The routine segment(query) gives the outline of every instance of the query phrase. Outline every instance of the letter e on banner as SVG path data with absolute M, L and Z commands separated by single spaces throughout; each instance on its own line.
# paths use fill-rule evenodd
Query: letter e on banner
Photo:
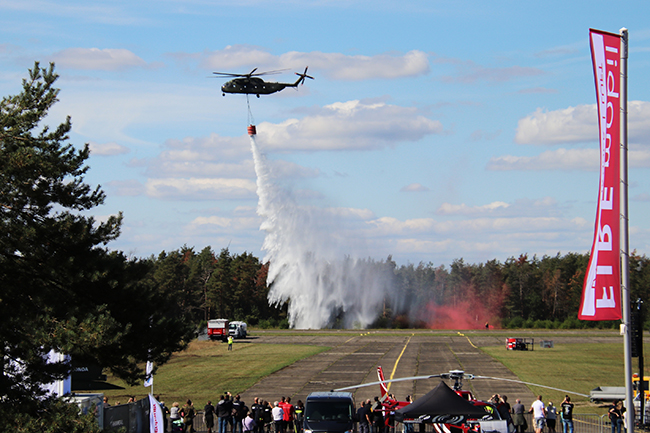
M 620 87 L 621 83 L 620 70 L 620 35 L 590 29 L 590 41 L 597 96 L 600 154 L 600 174 L 598 200 L 594 235 L 590 258 L 585 278 L 579 315 L 579 320 L 618 320 L 622 318 L 620 267 L 620 179 Z

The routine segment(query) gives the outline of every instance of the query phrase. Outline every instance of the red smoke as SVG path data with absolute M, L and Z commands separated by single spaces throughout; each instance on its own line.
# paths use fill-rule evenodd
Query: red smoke
M 477 301 L 462 300 L 457 302 L 453 305 L 437 305 L 433 303 L 429 303 L 426 307 L 423 319 L 426 323 L 428 329 L 457 329 L 461 330 L 478 329 L 486 329 L 486 324 L 489 329 L 493 329 L 499 322 L 498 317 L 493 309 L 488 306 Z

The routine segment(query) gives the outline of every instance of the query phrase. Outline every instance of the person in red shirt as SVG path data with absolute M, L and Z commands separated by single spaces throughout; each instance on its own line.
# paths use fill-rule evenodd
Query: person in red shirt
M 283 396 L 280 406 L 283 410 L 284 414 L 283 416 L 284 430 L 286 433 L 293 431 L 294 427 L 293 425 L 294 417 L 294 409 L 291 403 L 291 398 L 287 396 L 286 401 Z

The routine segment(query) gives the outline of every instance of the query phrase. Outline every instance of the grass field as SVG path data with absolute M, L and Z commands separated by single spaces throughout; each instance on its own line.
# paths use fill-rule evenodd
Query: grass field
M 221 393 L 228 390 L 234 395 L 252 386 L 259 380 L 299 360 L 329 349 L 329 347 L 321 346 L 266 344 L 233 344 L 233 352 L 228 352 L 226 344 L 208 341 L 193 341 L 186 351 L 175 354 L 168 363 L 160 367 L 154 378 L 154 394 L 159 394 L 161 399 L 169 405 L 174 401 L 185 402 L 188 398 L 202 402 L 209 400 L 216 401 Z M 110 398 L 111 404 L 125 403 L 131 395 L 137 399 L 145 398 L 150 389 L 143 386 L 128 387 L 123 381 L 110 376 L 107 382 L 126 388 L 122 390 L 107 390 L 102 392 Z
M 154 380 L 154 392 L 169 404 L 174 401 L 184 402 L 188 398 L 202 402 L 210 399 L 214 401 L 226 390 L 234 394 L 246 390 L 264 377 L 299 360 L 329 349 L 329 347 L 285 344 L 235 343 L 233 353 L 228 353 L 226 344 L 207 341 L 193 341 L 186 351 L 175 354 L 169 362 L 158 370 Z M 535 383 L 587 395 L 595 386 L 623 386 L 623 347 L 622 343 L 593 343 L 557 344 L 551 349 L 542 349 L 537 347 L 532 351 L 505 351 L 503 345 L 481 347 L 481 349 L 503 364 L 524 382 Z M 122 382 L 109 376 L 109 382 L 127 388 L 123 390 L 109 390 L 103 391 L 110 399 L 111 405 L 120 402 L 125 403 L 130 395 L 138 399 L 145 397 L 149 389 L 142 386 L 128 387 Z M 329 336 L 356 333 L 349 331 L 288 331 L 269 331 L 264 334 Z M 587 402 L 589 398 L 572 396 L 578 413 L 604 413 L 606 406 L 598 407 Z M 535 394 L 543 394 L 545 403 L 551 400 L 558 406 L 566 393 L 528 385 Z M 394 335 L 400 333 L 412 335 L 414 330 L 388 331 L 379 330 L 376 334 Z M 455 335 L 456 331 L 436 332 L 437 335 Z M 558 331 L 552 335 L 567 336 L 568 332 Z M 633 371 L 637 371 L 636 358 L 633 362 Z M 431 331 L 423 331 L 418 333 L 431 335 Z M 644 350 L 646 358 L 650 355 L 650 350 Z M 545 338 L 553 337 L 549 334 L 544 334 Z
M 588 395 L 590 391 L 598 386 L 624 386 L 624 363 L 623 344 L 599 344 L 581 343 L 579 344 L 557 344 L 551 349 L 541 349 L 537 348 L 533 351 L 520 351 L 504 350 L 503 346 L 480 347 L 481 349 L 502 363 L 523 381 L 575 392 Z M 576 403 L 576 413 L 596 412 L 600 413 L 605 410 L 606 405 L 596 405 L 588 403 L 588 398 L 571 395 L 572 400 Z M 546 403 L 550 400 L 559 405 L 567 393 L 529 385 L 530 389 L 537 395 L 541 394 Z M 636 361 L 633 360 L 633 372 L 638 371 Z M 648 351 L 644 350 L 644 355 L 648 357 Z

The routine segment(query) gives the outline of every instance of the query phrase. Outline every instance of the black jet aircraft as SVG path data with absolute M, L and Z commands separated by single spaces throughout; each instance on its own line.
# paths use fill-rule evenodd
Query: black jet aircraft
M 262 94 L 271 94 L 282 90 L 288 87 L 296 87 L 304 82 L 306 78 L 314 79 L 307 74 L 308 67 L 306 67 L 303 73 L 294 73 L 300 77 L 293 83 L 266 82 L 258 76 L 273 74 L 281 71 L 272 71 L 256 73 L 257 68 L 253 69 L 249 74 L 237 74 L 217 72 L 213 72 L 215 75 L 227 77 L 237 77 L 224 84 L 221 88 L 224 97 L 226 93 L 255 94 L 258 98 Z

